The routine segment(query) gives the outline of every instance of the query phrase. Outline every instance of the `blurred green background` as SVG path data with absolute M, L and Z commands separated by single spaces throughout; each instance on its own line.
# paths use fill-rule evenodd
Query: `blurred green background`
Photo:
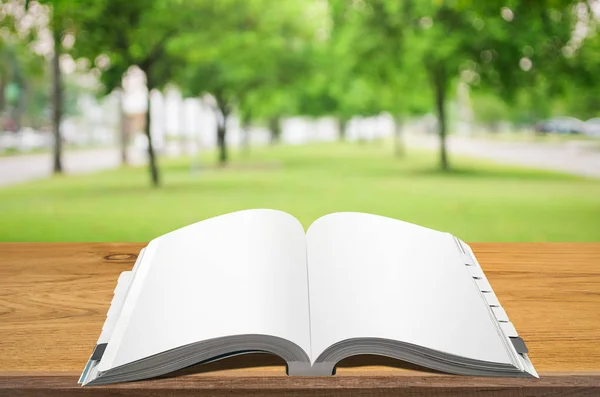
M 0 241 L 146 241 L 177 228 L 218 215 L 247 208 L 275 208 L 296 216 L 306 226 L 324 214 L 341 211 L 371 212 L 450 232 L 467 241 L 600 241 L 600 2 L 582 1 L 353 0 L 91 0 L 0 1 Z

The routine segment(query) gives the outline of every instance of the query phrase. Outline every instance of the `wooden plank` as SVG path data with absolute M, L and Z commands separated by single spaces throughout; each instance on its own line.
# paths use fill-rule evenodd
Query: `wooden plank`
M 598 396 L 598 378 L 587 376 L 570 376 L 566 378 L 561 376 L 546 375 L 539 379 L 492 378 L 438 377 L 404 376 L 363 376 L 319 378 L 245 377 L 220 377 L 216 376 L 203 378 L 194 377 L 172 378 L 125 384 L 80 388 L 72 383 L 75 378 L 66 376 L 8 377 L 4 382 L 0 379 L 0 396 L 20 397 L 25 396 L 45 397 L 55 395 L 64 397 L 77 396 L 210 396 L 341 396 L 453 396 L 467 397 L 562 396 L 593 397 Z
M 99 335 L 118 275 L 132 267 L 142 243 L 0 243 L 0 396 L 71 395 L 170 395 L 177 396 L 200 395 L 365 395 L 455 396 L 484 395 L 495 396 L 600 395 L 600 243 L 472 243 L 474 251 L 503 306 L 530 349 L 530 357 L 542 376 L 540 380 L 449 376 L 383 357 L 367 356 L 351 357 L 340 363 L 336 377 L 326 378 L 293 378 L 285 376 L 284 363 L 278 358 L 266 355 L 241 356 L 185 370 L 173 376 L 155 380 L 100 387 L 80 388 L 75 382 Z

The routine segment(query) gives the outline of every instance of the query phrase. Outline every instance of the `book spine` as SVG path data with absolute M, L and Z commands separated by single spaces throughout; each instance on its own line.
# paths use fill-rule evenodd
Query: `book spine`
M 518 353 L 527 353 L 528 350 L 522 338 L 518 334 L 516 329 L 513 324 L 509 319 L 507 314 L 500 303 L 476 258 L 470 246 L 454 236 L 454 238 L 457 244 L 467 270 L 470 275 L 474 280 L 484 299 L 490 308 L 502 331 L 510 340 Z
M 107 313 L 105 322 L 104 322 L 100 336 L 94 349 L 79 379 L 78 383 L 85 384 L 89 378 L 94 378 L 97 374 L 96 368 L 103 355 L 108 343 L 111 334 L 125 299 L 131 278 L 131 271 L 125 271 L 120 274 L 110 307 Z
M 92 379 L 97 376 L 97 372 L 96 368 L 102 358 L 114 329 L 127 295 L 133 276 L 134 272 L 139 264 L 143 255 L 144 249 L 139 254 L 132 271 L 125 271 L 121 273 L 118 279 L 117 284 L 113 292 L 113 297 L 103 325 L 102 330 L 95 347 L 79 379 L 78 383 L 83 384 L 87 383 L 87 379 Z

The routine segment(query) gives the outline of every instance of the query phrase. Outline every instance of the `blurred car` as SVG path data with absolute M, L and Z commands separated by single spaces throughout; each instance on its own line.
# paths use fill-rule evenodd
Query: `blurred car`
M 538 122 L 535 126 L 535 131 L 541 133 L 575 134 L 584 133 L 584 123 L 580 120 L 570 117 L 561 117 Z
M 599 137 L 600 139 L 600 117 L 596 118 L 593 118 L 589 120 L 587 120 L 584 124 L 584 133 L 589 136 L 595 137 Z

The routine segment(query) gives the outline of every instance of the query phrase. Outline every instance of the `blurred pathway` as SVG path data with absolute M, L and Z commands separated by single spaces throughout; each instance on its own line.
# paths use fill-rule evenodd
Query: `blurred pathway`
M 0 157 L 0 187 L 28 181 L 38 179 L 49 177 L 52 173 L 52 156 L 49 152 L 43 154 L 21 155 L 4 157 Z M 120 166 L 120 154 L 118 149 L 95 149 L 91 150 L 84 150 L 68 151 L 63 154 L 63 167 L 66 174 L 79 174 L 103 170 L 116 168 Z M 129 156 L 131 164 L 144 164 L 144 155 L 136 151 L 130 151 Z
M 476 139 L 458 136 L 453 136 L 448 139 L 448 149 L 450 153 L 491 160 L 502 163 L 560 171 L 582 176 L 600 178 L 600 142 L 594 141 L 572 141 L 557 143 L 548 143 L 518 142 Z M 439 143 L 437 136 L 425 135 L 406 135 L 406 142 L 408 146 L 419 147 L 433 150 L 437 150 Z

